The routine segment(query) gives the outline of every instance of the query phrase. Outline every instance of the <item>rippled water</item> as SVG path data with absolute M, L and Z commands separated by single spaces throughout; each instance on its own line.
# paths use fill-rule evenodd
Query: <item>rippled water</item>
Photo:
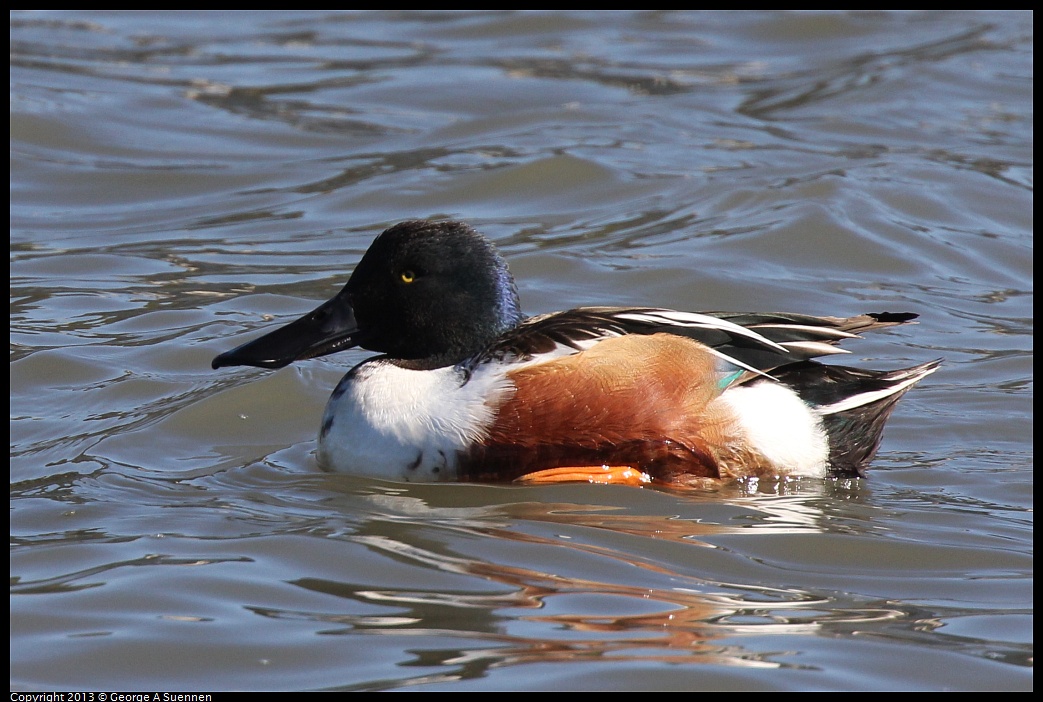
M 1032 417 L 1032 14 L 1023 13 L 34 12 L 11 13 L 11 685 L 13 689 L 145 690 L 294 689 L 1032 689 Z M 321 473 L 312 457 L 322 406 L 341 373 L 366 355 L 356 351 L 274 372 L 209 369 L 213 355 L 307 309 L 339 288 L 376 232 L 403 218 L 463 218 L 497 241 L 507 255 L 529 314 L 585 304 L 650 304 L 684 309 L 777 310 L 843 315 L 882 310 L 919 312 L 922 322 L 848 344 L 852 363 L 890 369 L 945 356 L 945 366 L 901 401 L 868 481 L 733 485 L 687 493 L 598 486 L 405 485 Z

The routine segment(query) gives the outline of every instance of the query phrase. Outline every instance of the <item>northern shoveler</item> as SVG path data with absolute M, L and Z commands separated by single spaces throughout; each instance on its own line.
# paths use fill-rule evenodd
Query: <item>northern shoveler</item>
M 331 470 L 409 481 L 572 481 L 690 484 L 698 479 L 752 476 L 861 476 L 878 448 L 884 424 L 900 397 L 939 365 L 939 359 L 901 370 L 877 371 L 825 365 L 810 359 L 844 352 L 835 345 L 864 331 L 906 323 L 918 315 L 886 312 L 842 318 L 780 313 L 693 313 L 642 307 L 585 307 L 527 318 L 521 312 L 515 281 L 494 245 L 463 222 L 417 220 L 396 224 L 376 238 L 339 294 L 301 319 L 216 357 L 212 367 L 247 365 L 272 369 L 357 346 L 381 353 L 354 366 L 337 385 L 324 412 L 319 439 L 319 460 Z

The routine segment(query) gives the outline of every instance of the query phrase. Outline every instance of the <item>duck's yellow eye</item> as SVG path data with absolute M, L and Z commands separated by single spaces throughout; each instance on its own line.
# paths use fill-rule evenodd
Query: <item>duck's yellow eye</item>
M 411 283 L 415 281 L 416 276 L 413 270 L 409 269 L 405 269 L 399 273 L 400 280 L 404 283 Z

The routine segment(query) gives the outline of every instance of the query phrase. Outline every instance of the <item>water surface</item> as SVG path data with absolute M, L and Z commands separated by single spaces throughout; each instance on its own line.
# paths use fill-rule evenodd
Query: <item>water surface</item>
M 411 689 L 1032 689 L 1032 418 L 1032 15 L 1028 13 L 531 12 L 15 12 L 11 13 L 11 687 L 36 690 Z M 838 315 L 888 310 L 918 312 L 921 324 L 880 332 L 848 346 L 850 364 L 889 369 L 945 357 L 945 366 L 901 401 L 868 480 L 741 484 L 688 493 L 599 486 L 411 485 L 324 474 L 312 455 L 322 407 L 340 375 L 367 355 L 360 350 L 274 372 L 209 369 L 212 356 L 308 309 L 337 290 L 377 232 L 404 218 L 464 218 L 503 247 L 529 314 L 587 304 L 646 304 L 692 310 L 777 310 Z

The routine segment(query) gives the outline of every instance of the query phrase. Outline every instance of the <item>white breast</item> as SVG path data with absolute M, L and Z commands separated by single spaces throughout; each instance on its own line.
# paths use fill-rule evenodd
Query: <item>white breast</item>
M 426 371 L 408 370 L 382 359 L 364 362 L 348 373 L 335 390 L 325 410 L 319 442 L 319 459 L 328 468 L 335 471 L 406 481 L 456 481 L 458 453 L 482 439 L 493 418 L 493 408 L 511 387 L 502 369 L 493 364 L 481 365 L 467 383 L 463 372 L 452 367 Z

